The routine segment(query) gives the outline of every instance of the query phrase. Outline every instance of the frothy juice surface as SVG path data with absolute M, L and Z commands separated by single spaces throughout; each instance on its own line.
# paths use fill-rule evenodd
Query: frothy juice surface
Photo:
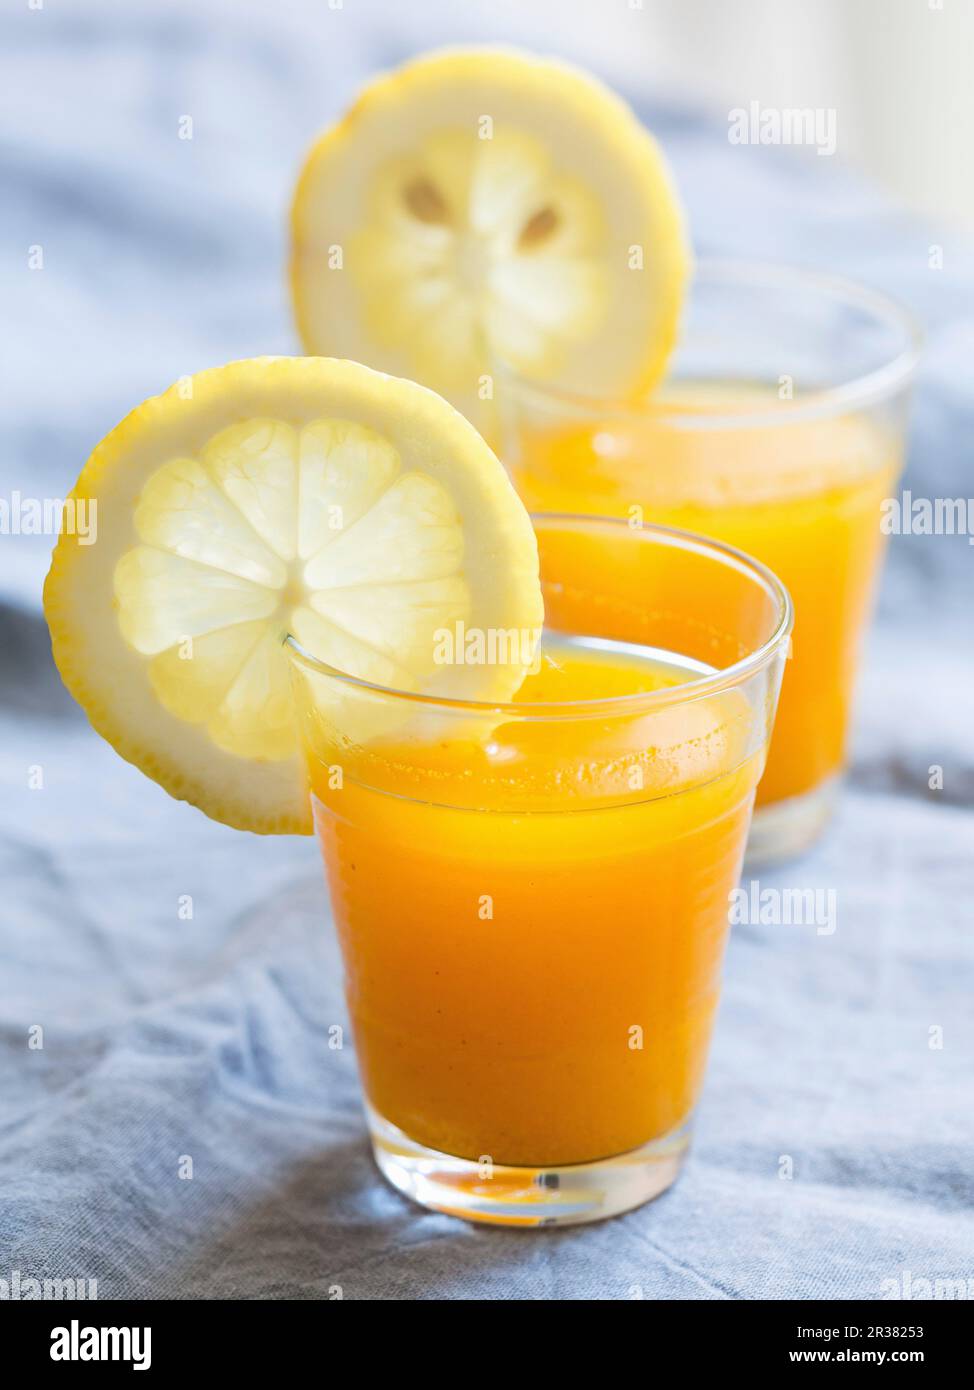
M 757 795 L 758 805 L 796 796 L 817 786 L 842 765 L 859 644 L 867 620 L 882 549 L 880 505 L 893 489 L 901 461 L 892 439 L 870 419 L 852 416 L 737 428 L 676 429 L 661 414 L 659 419 L 524 429 L 509 457 L 514 482 L 530 510 L 625 516 L 639 506 L 643 520 L 681 528 L 729 542 L 768 565 L 790 589 L 796 612 L 791 657 L 786 665 L 768 764 Z M 775 400 L 754 390 L 699 386 L 661 400 L 660 407 L 713 415 L 775 408 Z
M 717 999 L 730 891 L 736 881 L 763 751 L 748 748 L 749 713 L 740 690 L 718 692 L 691 702 L 574 717 L 538 718 L 546 702 L 633 696 L 678 687 L 703 670 L 700 664 L 618 643 L 550 635 L 516 699 L 527 715 L 466 723 L 434 736 L 431 727 L 393 730 L 358 747 L 333 750 L 343 772 L 338 787 L 327 749 L 313 764 L 314 804 L 345 961 L 347 995 L 365 1093 L 381 1115 L 424 1144 L 463 1157 L 516 1165 L 582 1162 L 621 1153 L 668 1133 L 687 1119 L 698 1096 Z

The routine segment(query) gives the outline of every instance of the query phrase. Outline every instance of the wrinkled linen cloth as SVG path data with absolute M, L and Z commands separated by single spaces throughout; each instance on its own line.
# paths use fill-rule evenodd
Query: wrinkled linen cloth
M 648 1207 L 591 1228 L 533 1233 L 480 1229 L 412 1207 L 379 1180 L 367 1147 L 352 1050 L 329 1047 L 329 1027 L 345 1021 L 339 965 L 315 843 L 239 835 L 174 802 L 102 744 L 58 683 L 39 606 L 50 538 L 2 534 L 0 730 L 2 894 L 0 956 L 0 1279 L 96 1279 L 99 1298 L 534 1299 L 876 1299 L 974 1277 L 974 1021 L 972 1015 L 974 804 L 971 627 L 973 551 L 966 537 L 895 537 L 861 682 L 849 778 L 835 822 L 816 851 L 760 885 L 835 890 L 836 928 L 746 925 L 731 933 L 724 994 L 692 1157 L 677 1187 Z M 376 39 L 319 6 L 86 3 L 5 17 L 2 242 L 4 253 L 3 495 L 62 496 L 95 442 L 133 405 L 183 374 L 236 357 L 297 350 L 284 283 L 287 196 L 304 147 L 364 75 L 438 38 Z M 730 147 L 720 121 L 641 105 L 674 164 L 699 252 L 771 258 L 851 274 L 906 301 L 927 329 L 905 486 L 929 498 L 974 494 L 974 258 L 961 241 L 906 219 L 839 162 L 799 151 Z M 43 247 L 43 271 L 27 269 L 28 247 Z M 193 113 L 194 139 L 177 137 L 183 114 Z M 943 271 L 930 269 L 930 244 L 943 245 Z M 930 767 L 943 768 L 943 789 L 930 790 Z

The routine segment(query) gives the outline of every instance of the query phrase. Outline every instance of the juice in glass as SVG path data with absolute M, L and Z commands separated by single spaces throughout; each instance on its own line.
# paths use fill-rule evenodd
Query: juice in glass
M 902 464 L 907 386 L 916 354 L 910 325 L 900 311 L 862 290 L 796 273 L 703 267 L 698 274 L 687 330 L 669 382 L 650 400 L 637 407 L 587 401 L 504 377 L 505 460 L 528 507 L 644 519 L 723 539 L 760 559 L 785 581 L 796 607 L 795 631 L 767 767 L 759 789 L 751 848 L 756 859 L 772 860 L 799 851 L 814 837 L 827 815 L 844 757 L 856 667 L 881 560 L 880 504 L 894 489 Z
M 635 1206 L 668 1187 L 680 1167 L 702 1079 L 718 996 L 730 892 L 737 882 L 755 790 L 764 762 L 790 623 L 788 596 L 768 572 L 730 551 L 665 530 L 590 519 L 537 517 L 547 627 L 536 665 L 512 701 L 502 707 L 432 700 L 363 686 L 291 648 L 317 821 L 345 965 L 346 991 L 377 1161 L 394 1185 L 427 1205 L 478 1220 L 530 1225 L 582 1222 Z

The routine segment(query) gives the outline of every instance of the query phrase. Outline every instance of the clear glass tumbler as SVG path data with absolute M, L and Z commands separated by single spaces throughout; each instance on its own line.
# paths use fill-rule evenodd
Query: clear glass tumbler
M 502 425 L 502 455 L 529 509 L 580 512 L 648 520 L 722 539 L 760 559 L 782 578 L 793 596 L 796 612 L 792 657 L 786 669 L 772 748 L 758 795 L 748 860 L 769 863 L 802 851 L 827 821 L 844 758 L 856 665 L 882 555 L 881 503 L 894 489 L 902 464 L 909 388 L 918 353 L 918 330 L 904 310 L 871 291 L 835 278 L 779 268 L 707 262 L 697 268 L 679 344 L 667 380 L 645 404 L 621 404 L 545 389 L 497 368 L 497 393 Z
M 535 518 L 547 616 L 541 656 L 516 697 L 505 705 L 443 700 L 370 685 L 326 666 L 288 639 L 315 814 L 344 961 L 346 991 L 376 1162 L 391 1184 L 426 1206 L 478 1221 L 530 1226 L 584 1222 L 637 1206 L 670 1186 L 681 1164 L 702 1079 L 718 997 L 730 893 L 737 883 L 757 783 L 764 765 L 791 622 L 789 595 L 769 570 L 729 547 L 660 527 L 554 514 Z

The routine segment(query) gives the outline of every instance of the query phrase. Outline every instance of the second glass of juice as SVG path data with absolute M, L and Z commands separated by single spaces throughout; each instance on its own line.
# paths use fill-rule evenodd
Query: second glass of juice
M 902 465 L 908 392 L 917 356 L 917 330 L 902 309 L 870 291 L 831 277 L 747 264 L 702 263 L 697 269 L 677 350 L 664 385 L 643 403 L 616 403 L 534 385 L 500 369 L 498 393 L 504 425 L 503 456 L 528 508 L 614 515 L 682 527 L 727 541 L 763 561 L 786 583 L 796 607 L 795 628 L 767 769 L 760 786 L 748 858 L 767 863 L 799 852 L 813 840 L 829 814 L 845 753 L 855 672 L 882 553 L 881 504 L 893 491 Z
M 737 882 L 757 783 L 763 770 L 791 622 L 788 594 L 770 572 L 734 550 L 667 529 L 590 518 L 536 517 L 547 625 L 537 658 L 513 700 L 503 706 L 441 700 L 365 684 L 331 669 L 289 640 L 315 812 L 344 960 L 346 989 L 376 1162 L 393 1185 L 426 1206 L 480 1221 L 531 1226 L 583 1222 L 631 1208 L 664 1191 L 680 1169 L 702 1080 L 719 991 L 730 892 Z M 526 633 L 457 633 L 452 660 L 487 660 Z

